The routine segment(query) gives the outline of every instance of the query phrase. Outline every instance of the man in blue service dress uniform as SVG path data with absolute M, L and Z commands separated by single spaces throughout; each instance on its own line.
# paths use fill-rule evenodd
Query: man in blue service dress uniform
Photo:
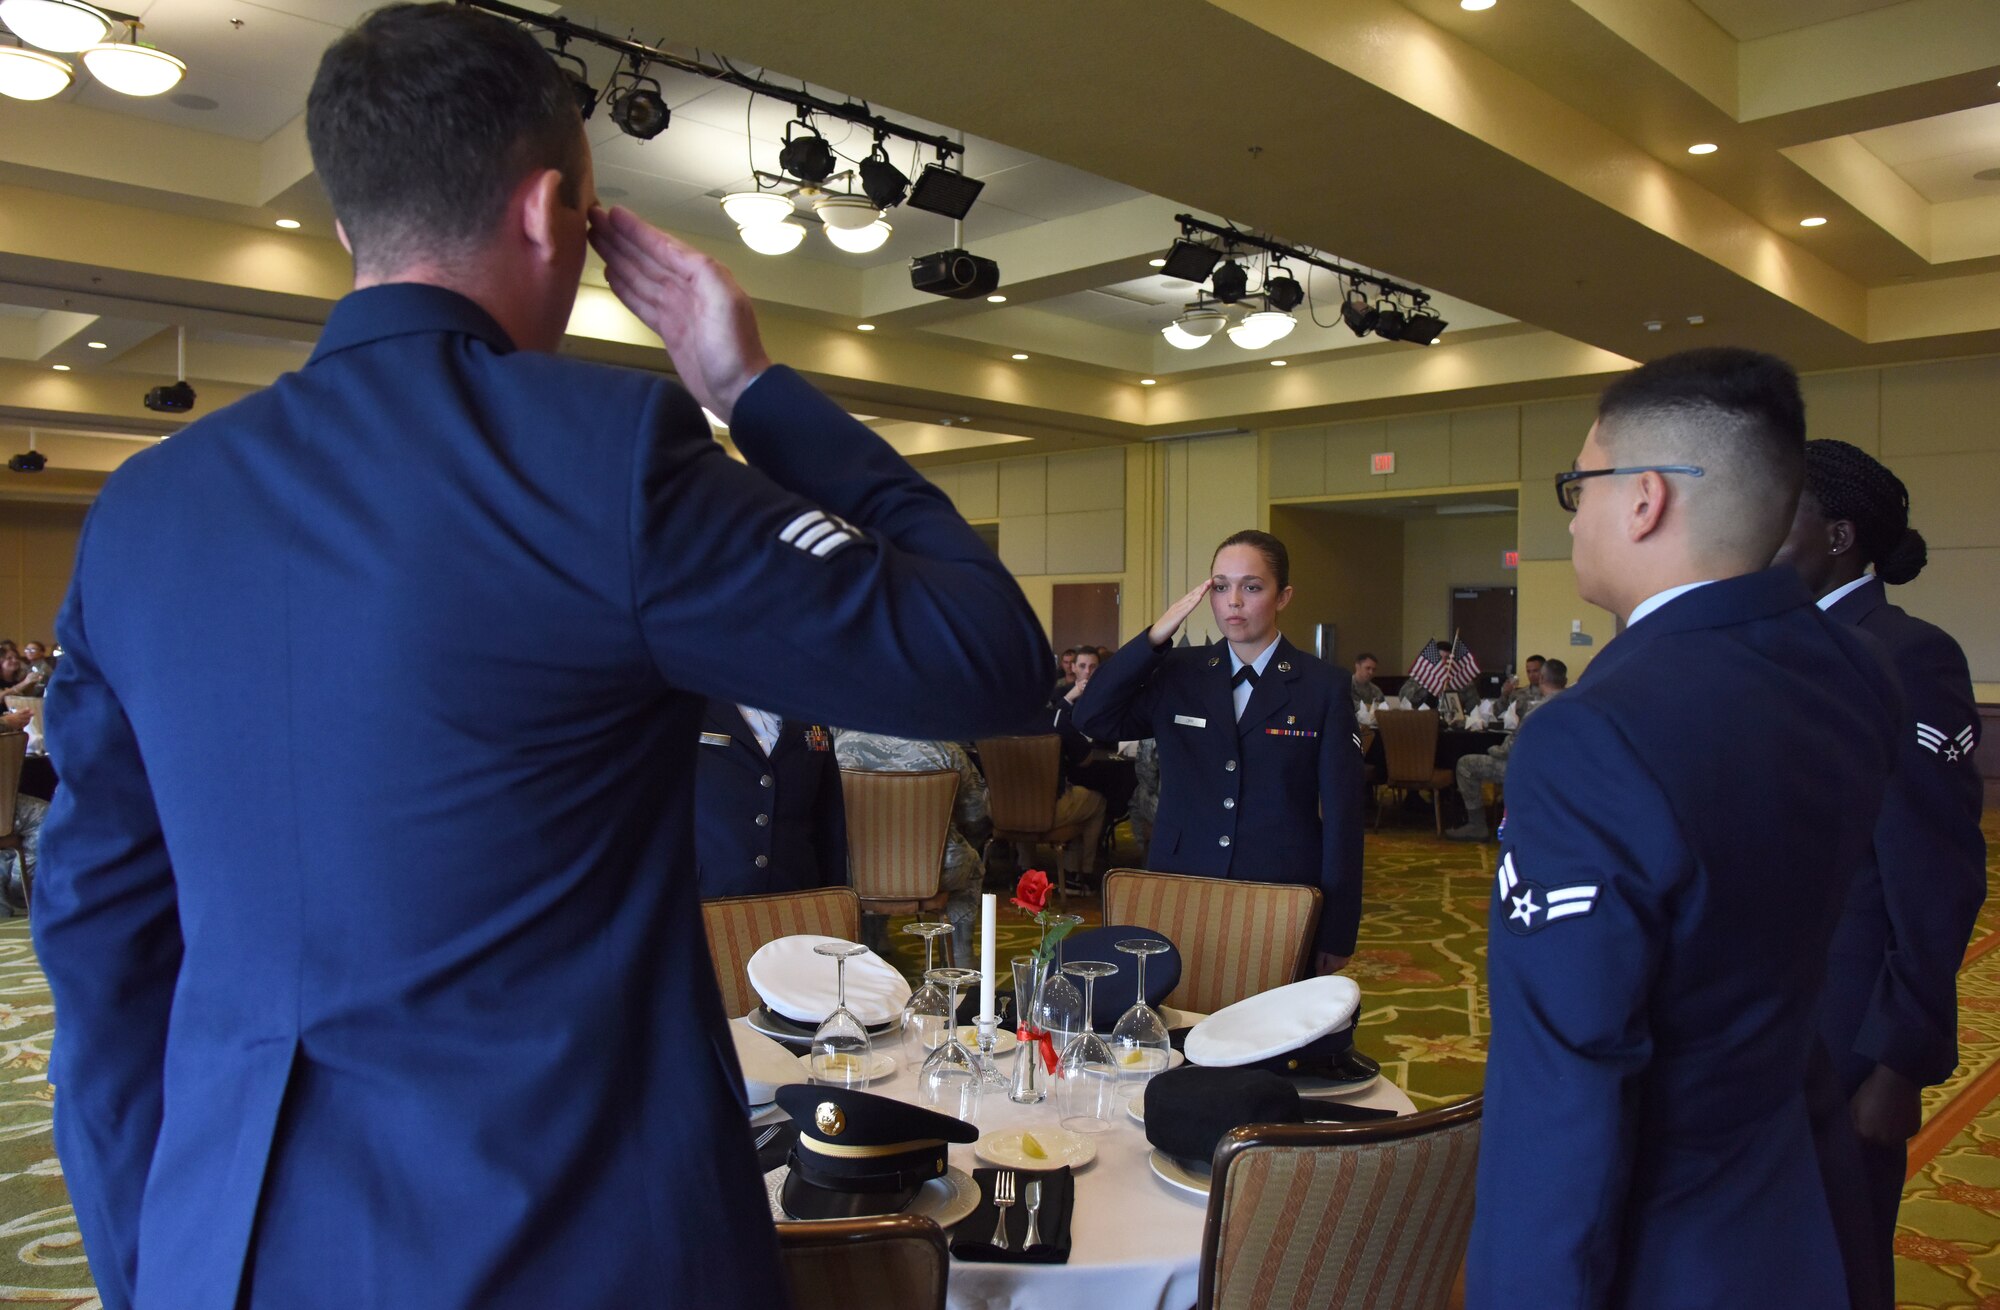
M 1507 817 L 1490 916 L 1491 1037 L 1477 1205 L 1468 1266 L 1468 1306 L 1484 1310 L 1580 1310 L 1585 1307 L 1839 1310 L 1848 1292 L 1807 1117 L 1808 1064 L 1818 1051 L 1813 1016 L 1842 894 L 1864 858 L 1899 733 L 1897 699 L 1878 648 L 1820 614 L 1792 570 L 1765 568 L 1788 530 L 1802 475 L 1804 416 L 1795 376 L 1781 360 L 1720 348 L 1670 356 L 1628 374 L 1607 388 L 1574 470 L 1557 481 L 1571 524 L 1579 595 L 1627 622 L 1574 687 L 1525 722 L 1509 768 Z M 1657 692 L 1691 669 L 1703 669 L 1708 697 L 1699 715 Z
M 357 290 L 337 305 L 307 366 L 133 459 L 110 477 L 87 522 L 59 630 L 67 652 L 48 701 L 63 786 L 48 827 L 33 928 L 61 1016 L 52 1063 L 58 1148 L 99 1292 L 110 1310 L 717 1306 L 765 1309 L 788 1301 L 697 903 L 691 812 L 704 696 L 911 735 L 973 735 L 1014 725 L 1045 701 L 1050 652 L 1018 588 L 947 502 L 875 436 L 762 352 L 748 301 L 719 267 L 621 211 L 595 210 L 589 156 L 571 84 L 522 30 L 467 9 L 396 7 L 378 11 L 325 54 L 307 109 L 312 156 L 356 257 Z M 558 358 L 589 236 L 619 297 L 663 338 L 681 380 Z M 524 623 L 568 634 L 546 692 L 523 699 L 511 654 Z M 697 401 L 729 421 L 747 468 L 713 443 Z M 356 632 L 380 635 L 364 679 L 347 655 Z M 195 655 L 173 633 L 211 635 Z
M 1805 482 L 1791 534 L 1778 558 L 1798 571 L 1828 617 L 1868 633 L 1886 648 L 1906 701 L 1897 760 L 1876 826 L 1871 855 L 1854 879 L 1832 944 L 1819 1028 L 1832 1057 L 1840 1088 L 1815 1126 L 1827 1153 L 1825 1176 L 1836 1202 L 1853 1195 L 1857 1226 L 1845 1232 L 1855 1306 L 1885 1310 L 1894 1302 L 1893 1238 L 1907 1170 L 1907 1142 L 1922 1124 L 1922 1088 L 1948 1079 L 1957 1065 L 1957 975 L 1986 890 L 1986 845 L 1980 826 L 1983 787 L 1974 760 L 1980 724 L 1966 658 L 1954 638 L 1889 602 L 1884 586 L 1912 582 L 1927 563 L 1927 543 L 1909 524 L 1910 500 L 1901 479 L 1867 453 L 1845 442 L 1818 439 L 1807 444 Z M 1842 1169 L 1839 1152 L 1849 1126 L 1856 1132 L 1859 1170 Z
M 1157 739 L 1161 793 L 1146 867 L 1163 872 L 1319 887 L 1324 895 L 1312 962 L 1317 973 L 1343 968 L 1356 946 L 1362 885 L 1361 764 L 1349 678 L 1295 647 L 1276 628 L 1277 613 L 1290 601 L 1289 559 L 1281 542 L 1267 533 L 1246 531 L 1228 538 L 1216 552 L 1210 576 L 1169 607 L 1152 628 L 1131 640 L 1098 671 L 1074 709 L 1075 725 L 1095 740 Z M 1171 648 L 1173 636 L 1205 596 L 1228 641 L 1215 646 Z
M 847 840 L 839 767 L 828 725 L 783 719 L 770 712 L 711 699 L 701 725 L 697 763 L 696 853 L 703 899 L 805 890 L 848 883 Z

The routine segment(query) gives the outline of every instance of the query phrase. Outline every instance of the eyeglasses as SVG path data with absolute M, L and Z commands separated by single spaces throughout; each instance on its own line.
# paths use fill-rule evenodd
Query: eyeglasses
M 1555 477 L 1555 490 L 1560 505 L 1566 511 L 1574 514 L 1577 510 L 1583 481 L 1590 478 L 1648 472 L 1680 474 L 1692 477 L 1702 477 L 1705 473 L 1703 467 L 1676 465 L 1672 466 L 1639 466 L 1567 471 Z

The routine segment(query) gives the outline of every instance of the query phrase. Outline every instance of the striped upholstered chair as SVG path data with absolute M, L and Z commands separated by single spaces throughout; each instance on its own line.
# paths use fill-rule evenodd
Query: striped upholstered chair
M 977 743 L 981 769 L 988 783 L 989 807 L 994 827 L 983 854 L 988 859 L 994 842 L 1053 845 L 1058 851 L 1057 869 L 1065 867 L 1068 848 L 1082 839 L 1084 825 L 1080 822 L 1059 826 L 1054 815 L 1061 779 L 1061 737 L 1054 734 L 983 739 Z M 1057 902 L 1067 907 L 1068 874 L 1056 881 Z
M 941 887 L 944 852 L 950 835 L 959 776 L 955 770 L 904 772 L 841 769 L 841 775 L 849 850 L 850 881 L 866 913 L 905 914 L 944 910 L 950 894 Z
M 1465 1255 L 1473 1209 L 1482 1102 L 1478 1099 L 1396 1120 L 1354 1124 L 1251 1125 L 1228 1133 L 1216 1149 L 1201 1261 L 1197 1310 L 1444 1310 Z
M 1205 1013 L 1303 977 L 1321 908 L 1322 893 L 1317 888 L 1296 884 L 1268 884 L 1119 869 L 1107 874 L 1103 891 L 1104 923 L 1144 927 L 1160 932 L 1176 945 L 1182 960 L 1181 981 L 1165 1003 L 1179 1009 Z
M 939 1226 L 928 1217 L 895 1215 L 863 1219 L 777 1223 L 781 1258 L 791 1287 L 794 1310 L 853 1310 L 857 1307 L 879 1307 L 883 1310 L 944 1310 L 950 1265 L 948 1245 Z
M 747 977 L 747 961 L 760 947 L 779 938 L 803 934 L 817 934 L 858 942 L 860 930 L 860 903 L 854 891 L 847 887 L 827 887 L 798 892 L 714 899 L 701 903 L 712 959 L 728 1015 L 743 1016 L 761 1004 Z

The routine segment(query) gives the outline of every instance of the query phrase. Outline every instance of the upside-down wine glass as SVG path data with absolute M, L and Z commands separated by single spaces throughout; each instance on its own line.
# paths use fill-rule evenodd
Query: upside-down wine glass
M 924 938 L 926 959 L 922 985 L 911 995 L 902 1012 L 902 1040 L 909 1067 L 916 1067 L 945 1040 L 945 1033 L 953 1022 L 945 992 L 931 977 L 935 968 L 934 955 L 936 938 L 954 930 L 948 922 L 915 922 L 904 926 L 901 932 Z
M 961 1040 L 956 1024 L 947 1023 L 944 1039 L 924 1060 L 918 1076 L 918 1099 L 923 1106 L 970 1122 L 975 1121 L 983 1080 L 977 1054 Z M 947 988 L 951 1015 L 956 1016 L 959 989 L 977 983 L 981 977 L 977 971 L 961 968 L 945 968 L 928 971 L 926 981 Z
M 1057 1073 L 1057 1104 L 1062 1128 L 1081 1133 L 1102 1133 L 1112 1128 L 1118 1107 L 1118 1069 L 1112 1049 L 1092 1030 L 1089 1020 L 1096 979 L 1116 972 L 1116 965 L 1100 961 L 1079 961 L 1064 965 L 1064 971 L 1085 981 L 1082 1029 L 1063 1050 Z
M 1145 967 L 1148 956 L 1169 950 L 1168 944 L 1157 938 L 1135 938 L 1116 942 L 1116 949 L 1136 957 L 1136 1002 L 1119 1017 L 1109 1042 L 1117 1062 L 1120 1078 L 1120 1095 L 1128 1099 L 1140 1095 L 1152 1077 L 1168 1068 L 1171 1061 L 1171 1039 L 1163 1017 L 1146 1002 Z
M 847 958 L 867 952 L 867 946 L 843 941 L 829 941 L 814 946 L 815 953 L 835 959 L 837 970 L 837 1007 L 819 1026 L 814 1035 L 809 1062 L 811 1082 L 832 1086 L 859 1087 L 868 1082 L 868 1072 L 872 1059 L 872 1044 L 864 1025 L 846 1005 L 845 988 L 845 966 Z

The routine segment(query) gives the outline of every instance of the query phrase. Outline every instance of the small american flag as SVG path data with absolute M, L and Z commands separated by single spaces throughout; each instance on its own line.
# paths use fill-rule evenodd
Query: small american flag
M 1447 689 L 1455 690 L 1471 685 L 1478 677 L 1480 670 L 1476 659 L 1461 638 L 1456 638 L 1448 655 L 1436 639 L 1429 640 L 1411 667 L 1409 676 L 1429 691 L 1432 696 L 1437 696 Z

